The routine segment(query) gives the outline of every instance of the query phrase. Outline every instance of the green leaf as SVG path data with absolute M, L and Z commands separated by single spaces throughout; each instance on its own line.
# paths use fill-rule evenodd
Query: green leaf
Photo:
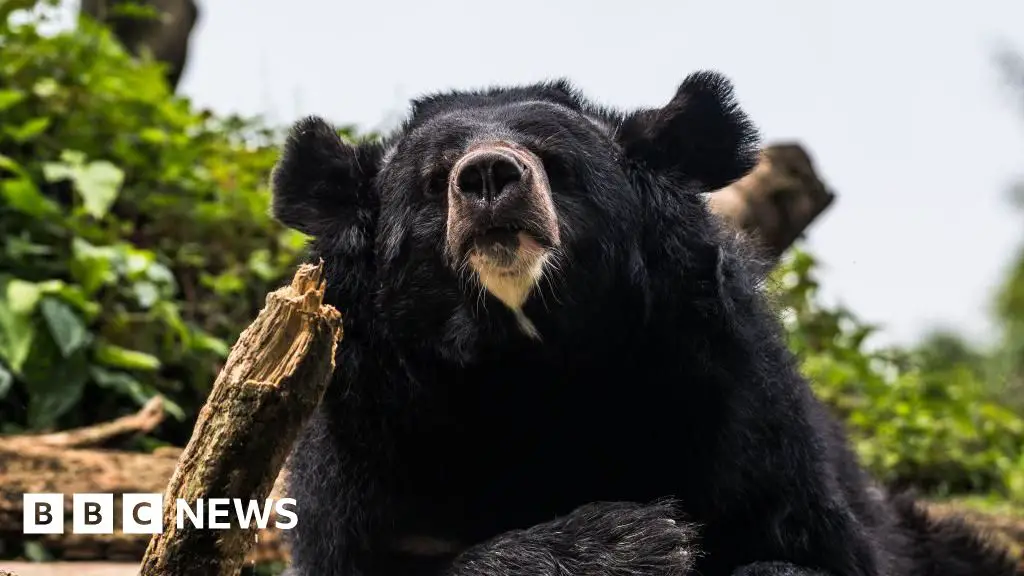
M 63 357 L 67 358 L 79 350 L 89 342 L 90 336 L 85 325 L 70 307 L 58 300 L 51 298 L 44 298 L 40 305 L 40 311 L 48 326 L 49 330 Z
M 135 3 L 127 2 L 125 3 L 119 3 L 111 7 L 110 12 L 110 16 L 124 17 L 127 19 L 133 18 L 139 20 L 141 25 L 147 20 L 160 20 L 161 12 L 153 6 L 148 6 L 141 3 Z
M 270 251 L 266 249 L 262 249 L 253 252 L 248 261 L 248 268 L 258 277 L 263 280 L 268 281 L 275 278 L 276 272 L 271 264 Z
M 147 309 L 151 307 L 159 300 L 160 296 L 159 290 L 154 283 L 146 281 L 137 282 L 132 285 L 132 290 L 140 307 Z
M 117 256 L 116 249 L 109 247 L 97 247 L 82 239 L 77 237 L 72 240 L 72 254 L 73 258 L 70 267 L 73 278 L 80 284 L 87 295 L 92 295 L 103 285 L 114 282 L 117 278 L 114 269 L 114 261 Z
M 226 358 L 230 351 L 230 347 L 222 340 L 205 333 L 199 332 L 192 335 L 192 348 L 199 351 L 209 351 Z
M 41 296 L 42 290 L 37 284 L 17 279 L 12 279 L 7 282 L 5 293 L 5 297 L 7 304 L 12 312 L 16 314 L 29 315 L 33 312 Z
M 13 260 L 32 259 L 48 256 L 54 253 L 54 249 L 50 246 L 43 244 L 37 244 L 30 241 L 27 232 L 24 232 L 18 236 L 10 235 L 6 236 L 5 241 L 5 250 L 7 257 Z
M 36 0 L 0 0 L 0 30 L 4 29 L 7 25 L 7 21 L 11 14 L 19 10 L 26 10 L 31 8 L 36 4 Z
M 132 398 L 136 404 L 141 405 L 148 401 L 152 395 L 145 392 L 141 383 L 129 374 L 122 372 L 109 370 L 93 365 L 90 369 L 90 375 L 97 385 L 101 387 Z
M 24 366 L 23 373 L 29 398 L 27 416 L 30 428 L 37 430 L 53 427 L 57 420 L 80 402 L 88 376 L 89 365 L 85 349 L 80 349 L 69 357 L 62 357 L 59 347 L 53 339 L 41 333 L 34 344 L 30 355 Z
M 42 98 L 46 98 L 56 94 L 60 87 L 54 78 L 41 78 L 33 87 L 33 93 Z
M 99 314 L 101 310 L 101 306 L 96 302 L 90 300 L 79 285 L 69 285 L 59 281 L 51 281 L 41 284 L 40 286 L 44 294 L 55 296 L 71 306 L 77 309 L 84 315 L 86 320 L 90 320 Z
M 93 317 L 100 312 L 100 307 L 98 303 L 91 301 L 84 293 L 81 286 L 73 284 L 68 284 L 60 280 L 50 280 L 34 284 L 41 296 L 53 296 L 59 299 L 82 312 L 88 318 Z
M 178 421 L 186 421 L 187 416 L 183 408 L 177 403 L 164 395 L 163 402 L 164 410 Z
M 68 164 L 75 167 L 81 167 L 86 163 L 87 155 L 83 152 L 78 150 L 66 149 L 61 152 L 60 158 L 61 162 Z
M 48 128 L 51 122 L 50 118 L 46 117 L 38 117 L 30 120 L 19 126 L 4 126 L 5 133 L 17 142 L 22 143 L 29 141 L 42 133 Z
M 23 100 L 26 96 L 24 92 L 19 90 L 4 89 L 0 91 L 0 111 L 7 110 Z
M 6 397 L 13 385 L 14 381 L 14 376 L 0 363 L 0 400 L 2 400 Z
M 97 361 L 106 366 L 129 369 L 152 371 L 161 368 L 161 362 L 156 356 L 142 352 L 128 349 L 108 343 L 100 343 L 95 351 Z
M 0 356 L 11 370 L 19 374 L 31 350 L 36 334 L 35 326 L 30 316 L 17 313 L 11 309 L 5 297 L 0 299 Z
M 155 389 L 142 383 L 127 373 L 109 370 L 94 365 L 90 370 L 90 374 L 94 382 L 102 388 L 108 389 L 116 393 L 132 398 L 135 404 L 141 406 L 158 394 Z M 169 398 L 164 395 L 163 400 L 164 410 L 178 420 L 183 421 L 186 417 L 184 410 Z
M 72 179 L 74 176 L 74 166 L 63 162 L 47 162 L 42 164 L 43 173 L 44 179 L 50 182 L 56 182 L 61 180 Z
M 58 215 L 62 212 L 57 204 L 42 194 L 31 180 L 25 177 L 16 179 L 11 179 L 0 181 L 0 197 L 13 209 L 37 218 Z
M 105 161 L 97 161 L 88 165 L 85 169 L 78 173 L 75 181 L 77 190 L 83 199 L 85 210 L 96 219 L 100 219 L 107 214 L 117 197 L 124 180 L 124 173 L 112 163 Z
M 201 279 L 202 284 L 211 288 L 221 297 L 230 297 L 235 294 L 242 292 L 246 287 L 244 280 L 238 273 L 232 270 L 228 270 L 216 276 L 203 273 Z
M 27 175 L 23 168 L 13 159 L 6 155 L 0 154 L 0 169 L 8 170 L 18 175 L 25 176 Z
M 73 182 L 76 191 L 82 199 L 86 212 L 95 218 L 100 219 L 105 216 L 117 198 L 124 179 L 124 172 L 109 161 L 100 160 L 85 164 L 85 156 L 82 152 L 73 150 L 64 150 L 61 155 L 61 162 L 43 163 L 43 173 L 46 180 L 52 182 L 69 179 Z

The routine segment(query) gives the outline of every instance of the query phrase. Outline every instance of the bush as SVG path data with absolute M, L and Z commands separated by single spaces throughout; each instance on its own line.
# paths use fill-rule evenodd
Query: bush
M 158 64 L 132 58 L 106 29 L 84 20 L 77 31 L 43 36 L 38 25 L 5 25 L 0 34 L 0 227 L 3 231 L 0 272 L 0 418 L 6 432 L 74 426 L 106 419 L 135 409 L 156 393 L 165 394 L 179 425 L 166 432 L 165 440 L 187 441 L 192 420 L 231 342 L 261 307 L 266 292 L 287 279 L 304 238 L 275 224 L 268 215 L 267 177 L 276 158 L 275 133 L 240 118 L 218 119 L 170 93 Z
M 783 314 L 791 348 L 800 356 L 804 373 L 811 379 L 816 393 L 844 419 L 861 460 L 880 480 L 898 487 L 916 486 L 938 495 L 972 492 L 989 492 L 1024 500 L 1024 422 L 1016 413 L 992 401 L 975 357 L 954 339 L 938 336 L 917 350 L 869 350 L 864 343 L 876 328 L 865 324 L 844 307 L 826 308 L 818 301 L 815 258 L 800 249 L 793 250 L 774 274 L 772 282 Z

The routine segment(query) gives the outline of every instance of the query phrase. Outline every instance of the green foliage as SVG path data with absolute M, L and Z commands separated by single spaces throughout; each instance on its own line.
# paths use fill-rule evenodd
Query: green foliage
M 775 272 L 773 281 L 782 310 L 791 347 L 800 356 L 804 373 L 811 379 L 816 393 L 844 419 L 860 458 L 880 480 L 893 485 L 919 487 L 940 495 L 970 492 L 990 492 L 1019 499 L 1024 498 L 1024 421 L 1015 413 L 991 400 L 981 367 L 982 357 L 965 347 L 957 338 L 938 333 L 925 345 L 911 351 L 869 349 L 865 342 L 876 329 L 859 321 L 851 312 L 841 307 L 830 308 L 820 305 L 814 260 L 809 254 L 795 249 Z
M 1019 412 L 1024 413 L 1024 251 L 1020 249 L 997 296 L 995 310 L 1001 333 L 999 344 L 993 361 L 999 396 L 1008 404 L 1016 408 Z
M 231 342 L 261 307 L 266 292 L 287 279 L 304 238 L 275 224 L 268 215 L 267 179 L 276 157 L 275 134 L 238 118 L 219 119 L 193 109 L 188 101 L 169 92 L 159 65 L 131 57 L 105 29 L 83 20 L 75 31 L 43 35 L 37 19 L 26 25 L 0 27 L 0 399 L 0 419 L 6 430 L 64 427 L 102 420 L 132 410 L 157 393 L 166 395 L 181 428 L 166 439 L 182 442 L 190 431 L 191 420 Z

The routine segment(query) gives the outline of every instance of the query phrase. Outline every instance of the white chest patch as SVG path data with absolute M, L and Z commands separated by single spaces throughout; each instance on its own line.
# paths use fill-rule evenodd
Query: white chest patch
M 516 317 L 519 326 L 523 333 L 535 340 L 540 341 L 541 337 L 538 331 L 533 323 L 520 308 L 514 308 L 513 311 Z

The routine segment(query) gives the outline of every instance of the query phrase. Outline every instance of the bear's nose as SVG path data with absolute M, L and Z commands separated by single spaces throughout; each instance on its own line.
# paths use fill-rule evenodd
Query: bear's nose
M 505 153 L 493 150 L 477 152 L 462 162 L 458 168 L 459 172 L 456 176 L 456 184 L 460 192 L 464 195 L 490 203 L 495 201 L 512 186 L 518 183 L 523 178 L 524 170 L 515 158 Z

